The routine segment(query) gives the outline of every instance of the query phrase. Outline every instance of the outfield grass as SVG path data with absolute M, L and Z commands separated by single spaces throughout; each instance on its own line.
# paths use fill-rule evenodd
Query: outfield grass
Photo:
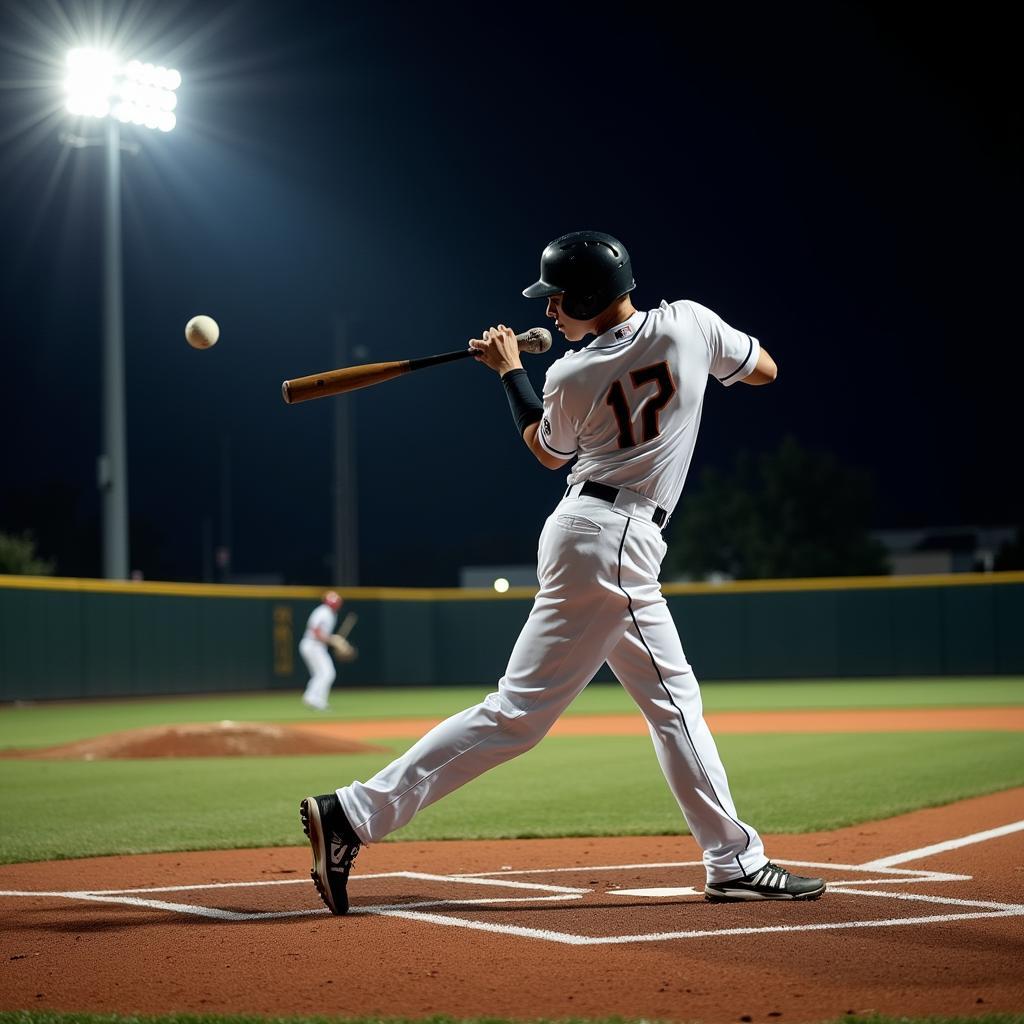
M 0 761 L 0 863 L 116 853 L 302 844 L 295 808 L 301 797 L 369 776 L 412 742 L 406 738 L 379 741 L 380 752 L 331 756 L 76 762 L 66 761 Z M 798 832 L 834 828 L 1024 784 L 1024 760 L 1018 733 L 949 733 L 725 735 L 718 738 L 740 812 L 765 832 Z M 666 788 L 647 737 L 566 737 L 550 737 L 528 754 L 488 774 L 421 814 L 397 839 L 431 839 L 623 834 L 672 834 L 683 830 L 682 819 Z M 289 722 L 316 718 L 290 693 L 32 704 L 0 709 L 0 746 L 44 746 L 142 726 L 221 720 Z M 704 687 L 707 710 L 1005 705 L 1024 703 L 1024 679 L 997 679 L 712 684 Z M 486 688 L 410 688 L 390 690 L 341 690 L 334 695 L 337 718 L 441 717 L 482 698 Z M 586 690 L 568 713 L 639 713 L 618 685 L 598 685 Z
M 253 722 L 300 722 L 321 717 L 302 706 L 296 692 L 147 698 L 133 700 L 21 703 L 0 706 L 0 748 L 57 745 L 111 732 L 161 725 L 229 720 Z M 883 680 L 809 680 L 797 682 L 750 682 L 708 683 L 701 686 L 707 711 L 912 707 L 995 706 L 1024 704 L 1024 677 L 967 677 L 963 678 Z M 330 718 L 365 719 L 412 717 L 445 717 L 480 700 L 493 686 L 489 684 L 479 687 L 334 689 Z M 617 684 L 591 684 L 566 712 L 570 714 L 636 713 L 635 705 Z
M 300 799 L 370 775 L 410 742 L 391 742 L 386 753 L 333 756 L 75 762 L 9 761 L 2 764 L 4 785 L 0 791 L 0 863 L 118 853 L 304 844 L 296 810 Z M 1020 734 L 1013 733 L 894 733 L 886 734 L 725 735 L 718 739 L 740 813 L 764 832 L 800 832 L 835 828 L 1024 784 Z M 396 839 L 498 838 L 681 833 L 685 825 L 666 787 L 647 737 L 550 737 L 527 754 L 488 773 L 421 813 Z

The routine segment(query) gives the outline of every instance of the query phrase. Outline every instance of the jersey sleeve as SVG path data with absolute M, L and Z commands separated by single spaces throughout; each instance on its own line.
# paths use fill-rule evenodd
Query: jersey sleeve
M 733 328 L 711 310 L 691 300 L 688 304 L 709 349 L 710 362 L 709 373 L 725 386 L 729 386 L 749 376 L 757 364 L 760 352 L 760 344 L 756 338 Z
M 547 372 L 543 393 L 543 415 L 537 434 L 542 446 L 548 453 L 566 461 L 576 456 L 578 448 L 579 420 L 572 412 L 569 382 L 555 363 Z

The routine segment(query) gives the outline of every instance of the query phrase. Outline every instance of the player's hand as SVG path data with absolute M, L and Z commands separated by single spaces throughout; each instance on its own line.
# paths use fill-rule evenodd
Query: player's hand
M 501 376 L 513 369 L 522 368 L 518 341 L 513 330 L 503 324 L 484 330 L 482 338 L 469 340 L 470 348 L 477 350 L 476 360 L 483 363 Z

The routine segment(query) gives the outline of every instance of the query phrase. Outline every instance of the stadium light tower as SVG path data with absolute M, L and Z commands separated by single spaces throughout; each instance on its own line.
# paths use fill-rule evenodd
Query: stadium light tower
M 105 131 L 103 335 L 103 449 L 98 461 L 98 479 L 103 505 L 103 569 L 105 578 L 126 579 L 129 574 L 127 472 L 125 413 L 121 210 L 120 123 L 129 123 L 169 133 L 175 126 L 176 91 L 182 82 L 178 71 L 134 60 L 122 62 L 106 51 L 78 47 L 67 54 L 66 107 L 70 114 L 105 120 Z M 72 144 L 82 146 L 92 143 L 78 138 Z

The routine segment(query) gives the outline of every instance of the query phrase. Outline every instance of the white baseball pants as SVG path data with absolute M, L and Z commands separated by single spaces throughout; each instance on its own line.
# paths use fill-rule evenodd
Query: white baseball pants
M 343 810 L 363 841 L 375 842 L 409 822 L 417 812 L 488 770 L 534 747 L 606 661 L 646 718 L 661 768 L 702 852 L 709 882 L 721 882 L 759 869 L 767 861 L 758 832 L 738 819 L 718 751 L 703 717 L 700 693 L 657 579 L 667 546 L 651 521 L 652 502 L 622 490 L 615 505 L 588 497 L 564 499 L 549 517 L 540 536 L 538 559 L 539 592 L 496 691 L 478 705 L 445 720 L 369 781 L 337 790 Z
M 330 691 L 336 677 L 336 671 L 331 657 L 323 643 L 311 637 L 303 637 L 299 644 L 299 650 L 311 677 L 307 685 L 303 698 L 308 703 L 316 707 L 326 708 Z

